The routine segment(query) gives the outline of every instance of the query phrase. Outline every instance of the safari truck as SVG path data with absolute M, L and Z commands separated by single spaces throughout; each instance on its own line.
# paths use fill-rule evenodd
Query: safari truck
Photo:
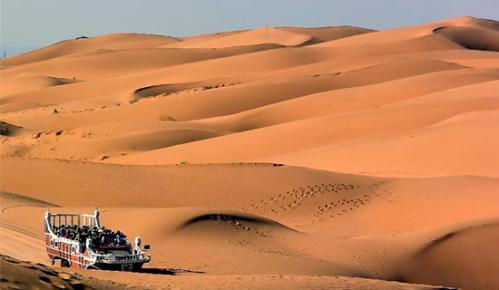
M 61 267 L 65 267 L 91 269 L 100 269 L 130 271 L 136 271 L 140 270 L 144 263 L 149 263 L 152 258 L 145 253 L 151 247 L 146 244 L 142 250 L 141 245 L 141 238 L 137 236 L 133 247 L 125 234 L 119 231 L 113 231 L 102 226 L 100 220 L 100 213 L 97 208 L 93 214 L 54 214 L 47 210 L 44 217 L 44 225 L 46 249 L 48 256 L 54 266 L 56 260 L 60 260 Z

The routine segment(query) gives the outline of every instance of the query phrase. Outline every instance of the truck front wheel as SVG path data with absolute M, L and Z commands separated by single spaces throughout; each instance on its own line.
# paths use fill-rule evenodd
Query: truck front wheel
M 122 264 L 121 267 L 121 271 L 125 271 L 129 272 L 133 270 L 133 265 L 131 264 Z
M 142 268 L 143 264 L 139 263 L 140 264 L 133 264 L 133 268 L 132 271 L 135 272 L 139 272 Z

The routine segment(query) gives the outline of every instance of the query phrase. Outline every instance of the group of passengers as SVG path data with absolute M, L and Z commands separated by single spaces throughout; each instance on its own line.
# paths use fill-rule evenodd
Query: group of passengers
M 90 238 L 93 246 L 97 249 L 113 248 L 127 245 L 126 235 L 118 230 L 117 233 L 111 230 L 104 227 L 89 226 L 67 225 L 62 225 L 58 227 L 54 225 L 53 229 L 55 234 L 61 237 L 67 238 L 73 240 L 79 241 L 80 244 L 85 245 L 87 238 Z

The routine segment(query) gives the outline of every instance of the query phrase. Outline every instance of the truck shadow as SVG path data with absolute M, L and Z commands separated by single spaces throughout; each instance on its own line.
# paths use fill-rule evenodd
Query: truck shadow
M 187 273 L 204 274 L 205 272 L 187 269 L 171 268 L 143 268 L 139 270 L 136 272 L 141 273 L 151 274 L 164 275 L 175 275 L 185 273 Z

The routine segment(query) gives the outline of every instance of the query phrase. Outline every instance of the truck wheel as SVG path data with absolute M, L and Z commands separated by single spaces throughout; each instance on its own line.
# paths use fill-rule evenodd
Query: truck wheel
M 122 264 L 121 267 L 121 271 L 125 271 L 129 272 L 133 270 L 133 265 L 131 264 Z
M 142 268 L 143 264 L 133 264 L 133 268 L 132 271 L 135 272 L 139 272 Z
M 70 264 L 68 260 L 62 259 L 61 260 L 61 267 L 65 267 L 69 268 L 70 266 Z

